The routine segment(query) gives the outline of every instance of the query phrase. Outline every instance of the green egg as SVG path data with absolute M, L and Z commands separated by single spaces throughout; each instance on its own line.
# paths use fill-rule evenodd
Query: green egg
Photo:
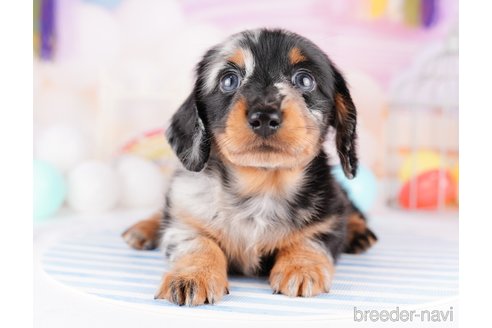
M 34 222 L 37 223 L 44 221 L 54 215 L 61 206 L 65 198 L 67 190 L 66 184 L 63 175 L 54 167 L 48 163 L 38 160 L 34 160 L 33 167 L 33 181 L 34 185 L 33 192 L 33 209 Z

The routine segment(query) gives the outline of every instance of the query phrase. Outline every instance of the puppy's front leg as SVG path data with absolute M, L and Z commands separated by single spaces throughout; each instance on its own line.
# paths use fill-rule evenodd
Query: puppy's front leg
M 171 271 L 164 275 L 162 282 L 155 296 L 156 299 L 166 299 L 171 302 L 180 305 L 199 305 L 207 303 L 212 304 L 220 300 L 225 293 L 228 294 L 227 269 L 227 263 L 225 255 L 218 245 L 210 239 L 202 236 L 198 236 L 191 240 L 185 241 L 194 245 L 184 254 L 180 254 L 178 258 L 174 261 L 174 265 Z
M 334 266 L 332 258 L 323 248 L 314 241 L 306 240 L 289 245 L 279 250 L 276 256 L 275 263 L 270 273 L 269 282 L 275 293 L 281 293 L 290 296 L 299 296 L 308 297 L 329 291 L 334 272 Z

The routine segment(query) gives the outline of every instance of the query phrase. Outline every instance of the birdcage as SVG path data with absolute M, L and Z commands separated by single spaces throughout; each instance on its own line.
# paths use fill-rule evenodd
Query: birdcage
M 387 145 L 386 160 L 388 177 L 386 192 L 386 199 L 391 206 L 412 210 L 435 210 L 456 209 L 458 204 L 458 159 L 459 155 L 458 140 L 458 114 L 459 110 L 458 97 L 458 29 L 454 28 L 443 41 L 427 49 L 392 85 L 390 93 L 390 102 L 386 127 Z

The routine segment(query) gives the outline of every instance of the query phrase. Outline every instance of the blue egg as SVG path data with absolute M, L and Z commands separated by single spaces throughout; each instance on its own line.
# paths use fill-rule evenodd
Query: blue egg
M 48 163 L 44 162 L 45 161 L 34 160 L 33 170 L 33 176 L 34 190 L 33 195 L 34 205 L 34 221 L 39 222 L 44 221 L 56 213 L 61 206 L 65 198 L 67 190 L 66 184 L 63 175 L 54 167 Z
M 332 174 L 347 192 L 350 199 L 356 206 L 360 210 L 364 212 L 369 210 L 375 202 L 378 191 L 378 185 L 377 180 L 371 171 L 367 168 L 363 166 L 359 166 L 356 177 L 351 180 L 345 177 L 343 170 L 341 166 L 336 166 L 332 168 Z

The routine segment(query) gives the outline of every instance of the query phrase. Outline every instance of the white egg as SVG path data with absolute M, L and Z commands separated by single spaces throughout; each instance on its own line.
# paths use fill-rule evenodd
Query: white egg
M 118 175 L 114 169 L 109 165 L 103 162 L 93 160 L 84 162 L 68 173 L 68 195 L 67 200 L 69 205 L 75 210 L 83 212 L 103 212 L 112 209 L 118 202 L 120 194 L 120 183 Z
M 35 143 L 35 156 L 36 158 L 50 163 L 63 172 L 65 172 L 73 168 L 80 162 L 89 158 L 91 154 L 90 151 L 90 142 L 88 136 L 83 133 L 82 130 L 75 126 L 67 125 L 57 125 L 48 128 L 41 132 Z
M 164 195 L 165 179 L 157 164 L 137 156 L 131 155 L 125 155 L 119 159 L 116 166 L 121 182 L 121 197 L 120 201 L 122 206 L 129 207 L 157 207 L 163 204 L 164 200 Z

